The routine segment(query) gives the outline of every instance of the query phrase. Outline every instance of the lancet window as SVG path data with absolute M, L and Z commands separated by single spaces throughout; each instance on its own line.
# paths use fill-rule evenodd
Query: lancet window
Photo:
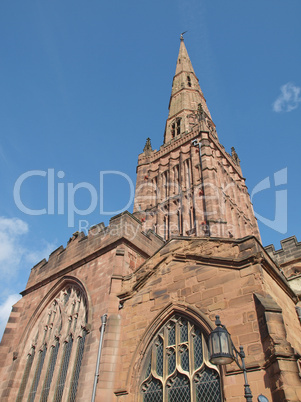
M 86 300 L 81 290 L 76 285 L 66 285 L 55 297 L 48 306 L 34 327 L 28 342 L 27 346 L 29 350 L 26 357 L 25 367 L 16 401 L 18 402 L 25 401 L 31 402 L 36 401 L 46 402 L 48 400 L 59 402 L 63 400 L 68 401 L 75 401 L 81 366 L 84 350 L 85 341 L 87 333 Z
M 181 131 L 181 118 L 177 118 L 176 122 L 177 134 L 178 135 L 180 135 Z
M 161 328 L 154 338 L 151 345 L 144 364 L 143 377 L 140 387 L 140 402 L 222 402 L 221 389 L 219 372 L 217 367 L 211 364 L 208 359 L 208 353 L 205 339 L 200 327 L 186 318 L 175 315 Z
M 175 138 L 176 129 L 176 125 L 174 121 L 171 126 L 171 132 L 172 138 Z
M 171 137 L 174 138 L 175 138 L 176 135 L 180 135 L 181 133 L 181 118 L 177 118 L 176 120 L 172 122 L 171 127 Z

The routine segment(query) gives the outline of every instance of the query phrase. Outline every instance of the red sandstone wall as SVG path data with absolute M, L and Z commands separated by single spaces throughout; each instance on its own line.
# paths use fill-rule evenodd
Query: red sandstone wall
M 174 257 L 167 253 L 167 260 L 163 260 L 163 255 L 157 254 L 151 261 L 152 266 L 159 265 L 147 282 L 124 303 L 124 307 L 120 312 L 122 327 L 120 350 L 120 356 L 118 362 L 119 371 L 115 385 L 115 389 L 119 389 L 129 393 L 129 399 L 123 400 L 136 400 L 141 368 L 141 360 L 150 340 L 147 331 L 153 331 L 161 325 L 168 314 L 162 313 L 165 309 L 172 311 L 173 306 L 184 311 L 194 311 L 194 317 L 198 317 L 200 323 L 203 316 L 207 322 L 207 327 L 213 325 L 215 314 L 221 315 L 222 321 L 227 327 L 236 346 L 243 345 L 246 353 L 246 362 L 248 369 L 253 370 L 249 375 L 249 380 L 254 396 L 264 393 L 271 401 L 271 395 L 265 379 L 265 373 L 261 368 L 265 362 L 262 348 L 253 293 L 266 291 L 262 280 L 262 266 L 257 263 L 250 263 L 238 268 L 235 264 L 226 268 L 218 266 L 213 263 L 208 265 L 191 261 L 187 257 L 181 261 L 177 256 L 177 252 L 173 250 Z M 227 401 L 243 402 L 243 375 L 237 372 L 237 367 L 233 364 L 227 368 L 227 372 L 224 378 L 224 390 Z M 207 249 L 207 253 L 214 256 L 217 249 L 224 259 L 231 259 L 238 256 L 238 248 L 218 245 L 216 249 Z M 292 308 L 294 302 L 290 301 Z
M 32 269 L 26 289 L 23 293 L 23 298 L 14 306 L 0 346 L 0 354 L 1 380 L 0 391 L 1 399 L 10 401 L 16 398 L 21 381 L 25 366 L 25 357 L 28 353 L 31 341 L 31 329 L 40 315 L 59 291 L 63 283 L 74 280 L 82 284 L 87 295 L 88 303 L 88 325 L 90 332 L 86 338 L 84 358 L 83 358 L 78 390 L 77 401 L 85 401 L 91 397 L 94 377 L 99 338 L 99 329 L 101 325 L 101 317 L 105 312 L 109 314 L 107 337 L 110 337 L 111 327 L 114 334 L 114 324 L 113 315 L 118 313 L 119 300 L 116 295 L 121 289 L 122 278 L 137 269 L 150 253 L 157 249 L 162 244 L 161 240 L 152 234 L 146 235 L 141 232 L 141 224 L 134 219 L 130 214 L 126 213 L 115 219 L 105 233 L 92 234 L 87 238 L 80 234 L 73 237 L 65 250 L 61 248 L 52 253 L 48 262 L 42 262 Z M 118 349 L 115 341 L 115 349 L 110 345 L 111 339 L 106 337 L 105 345 L 109 347 L 104 353 L 104 360 L 106 354 Z M 114 372 L 111 358 L 109 371 L 112 385 L 114 380 Z M 112 335 L 114 342 L 117 335 Z M 111 382 L 106 378 L 107 385 Z M 134 238 L 135 244 L 131 243 Z M 132 233 L 136 234 L 131 238 Z
M 155 230 L 162 238 L 169 238 L 179 235 L 193 234 L 197 236 L 211 235 L 212 237 L 239 238 L 249 235 L 254 235 L 260 240 L 260 235 L 250 199 L 239 164 L 225 150 L 212 131 L 207 127 L 200 131 L 199 125 L 195 125 L 191 132 L 184 134 L 162 147 L 157 151 L 148 150 L 139 156 L 137 171 L 137 177 L 134 210 L 146 229 Z M 193 139 L 201 143 L 201 154 L 198 146 L 192 144 Z M 180 218 L 176 217 L 179 211 Z

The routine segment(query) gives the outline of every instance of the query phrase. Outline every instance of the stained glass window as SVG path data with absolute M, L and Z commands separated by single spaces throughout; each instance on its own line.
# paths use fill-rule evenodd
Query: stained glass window
M 56 402 L 60 402 L 61 401 L 65 385 L 65 383 L 68 367 L 73 344 L 73 340 L 71 336 L 70 336 L 68 341 L 64 346 L 64 351 L 58 380 L 57 384 L 56 393 L 54 401 Z
M 33 380 L 31 388 L 29 393 L 28 402 L 33 402 L 35 398 L 36 393 L 40 378 L 44 362 L 47 349 L 45 345 L 43 349 L 43 350 L 39 352 L 37 364 Z
M 163 397 L 163 392 L 162 383 L 158 380 L 154 378 L 149 382 L 143 385 L 143 394 L 144 392 L 143 402 L 161 402 Z
M 84 351 L 85 340 L 87 333 L 87 323 L 86 298 L 77 285 L 68 285 L 61 289 L 41 314 L 28 337 L 28 347 L 31 351 L 23 358 L 26 358 L 25 368 L 16 401 L 18 402 L 25 401 L 32 402 L 38 400 L 41 402 L 47 402 L 49 396 L 54 394 L 54 401 L 58 402 L 62 400 L 74 401 L 76 394 Z M 73 375 L 67 375 L 70 369 Z M 74 343 L 74 350 L 72 353 Z
M 214 401 L 217 402 L 221 402 L 220 380 L 217 372 L 205 366 L 205 370 L 202 372 L 197 374 L 196 379 L 196 385 L 197 401 L 208 402 Z
M 21 384 L 17 397 L 16 402 L 20 402 L 22 401 L 25 390 L 32 365 L 34 359 L 35 349 L 33 348 L 31 348 L 31 352 L 27 355 L 27 359 L 25 369 L 22 380 Z
M 143 379 L 140 390 L 140 402 L 222 402 L 220 380 L 218 368 L 214 366 L 207 360 L 206 356 L 208 356 L 206 342 L 203 334 L 201 328 L 191 321 L 183 317 L 175 315 L 161 328 L 155 336 L 151 345 L 144 364 Z
M 49 365 L 46 376 L 43 386 L 42 394 L 41 398 L 41 402 L 46 402 L 48 398 L 49 393 L 55 366 L 60 345 L 58 341 L 55 346 L 51 348 L 51 353 L 49 363 Z
M 75 400 L 76 392 L 77 390 L 78 382 L 81 366 L 81 365 L 84 349 L 86 335 L 86 331 L 83 331 L 83 336 L 78 338 L 77 353 L 75 365 L 73 374 L 71 382 L 70 392 L 70 396 L 68 400 L 70 402 L 76 401 Z
M 156 371 L 159 376 L 162 376 L 163 374 L 163 341 L 161 337 L 159 337 L 157 343 L 156 352 Z
M 176 377 L 170 379 L 169 383 L 167 386 L 168 401 L 177 402 L 189 402 L 191 401 L 190 394 L 190 383 L 189 379 L 185 376 L 178 373 Z

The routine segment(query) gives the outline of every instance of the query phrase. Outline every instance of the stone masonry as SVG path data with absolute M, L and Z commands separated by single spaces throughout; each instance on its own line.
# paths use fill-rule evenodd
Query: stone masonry
M 217 366 L 210 362 L 207 344 L 209 334 L 215 327 L 215 316 L 219 315 L 230 334 L 235 347 L 244 346 L 249 381 L 254 402 L 261 393 L 271 402 L 301 401 L 301 311 L 300 300 L 301 246 L 294 237 L 284 240 L 280 250 L 262 246 L 257 224 L 235 149 L 229 155 L 220 143 L 208 108 L 181 36 L 181 41 L 163 144 L 159 151 L 153 150 L 149 138 L 138 160 L 134 213 L 125 212 L 111 219 L 109 225 L 100 224 L 91 228 L 87 236 L 78 232 L 73 234 L 66 247 L 60 246 L 50 256 L 33 267 L 21 299 L 13 307 L 0 346 L 0 401 L 55 401 L 82 402 L 91 401 L 94 380 L 96 385 L 95 402 L 172 402 L 184 400 L 194 402 L 244 402 L 244 375 L 234 362 L 224 366 Z M 106 314 L 108 323 L 101 324 Z M 100 365 L 97 370 L 98 352 Z
M 288 238 L 281 241 L 281 248 L 276 251 L 273 245 L 266 246 L 265 249 L 278 265 L 281 271 L 285 276 L 296 293 L 301 297 L 301 243 L 297 241 L 296 237 L 294 236 Z
M 139 155 L 137 170 L 137 176 L 134 212 L 143 224 L 145 230 L 151 229 L 166 240 L 178 235 L 215 236 L 227 238 L 238 238 L 253 234 L 260 240 L 260 235 L 250 199 L 240 167 L 240 161 L 233 147 L 230 156 L 219 142 L 216 130 L 204 97 L 193 69 L 183 39 L 180 48 L 170 101 L 169 111 L 164 138 L 164 142 L 159 151 L 152 150 L 150 139 L 148 139 L 143 153 Z

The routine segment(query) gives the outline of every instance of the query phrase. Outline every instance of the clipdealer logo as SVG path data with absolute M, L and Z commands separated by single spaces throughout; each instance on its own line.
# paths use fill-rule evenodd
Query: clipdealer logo
M 287 185 L 288 181 L 287 179 L 288 175 L 287 168 L 284 168 L 274 173 L 275 202 L 275 214 L 274 219 L 269 219 L 265 217 L 254 211 L 255 217 L 262 223 L 268 227 L 280 233 L 285 234 L 287 231 L 287 216 L 288 212 L 287 189 L 279 186 Z M 255 186 L 251 193 L 250 197 L 252 202 L 255 195 L 263 191 L 274 189 L 271 183 L 270 177 L 266 177 Z
M 98 189 L 90 183 L 86 182 L 75 183 L 61 181 L 65 178 L 65 172 L 61 170 L 57 172 L 52 168 L 45 170 L 30 170 L 20 175 L 16 181 L 14 186 L 13 195 L 15 203 L 19 210 L 25 214 L 34 216 L 43 215 L 53 215 L 57 213 L 59 215 L 67 215 L 68 227 L 74 228 L 75 224 L 75 216 L 87 216 L 93 213 L 98 208 L 100 215 L 118 215 L 131 207 L 135 197 L 135 190 L 134 185 L 130 177 L 125 173 L 113 170 L 99 172 L 99 187 Z M 276 231 L 283 234 L 287 233 L 287 214 L 288 210 L 287 203 L 287 167 L 274 173 L 274 180 L 272 181 L 269 176 L 260 181 L 253 189 L 250 196 L 252 203 L 256 195 L 264 191 L 273 191 L 275 195 L 275 204 L 274 202 L 275 215 L 273 219 L 269 219 L 261 215 L 254 210 L 255 217 L 263 224 Z M 107 212 L 104 208 L 104 179 L 107 175 L 107 179 L 113 176 L 118 176 L 127 182 L 129 189 L 129 196 L 126 204 L 121 209 Z M 41 177 L 45 179 L 45 184 L 47 188 L 47 200 L 44 208 L 38 209 L 32 208 L 24 202 L 24 198 L 22 192 L 34 177 Z M 194 197 L 204 198 L 215 201 L 217 207 L 216 211 L 209 213 L 218 216 L 225 214 L 225 207 L 222 194 L 230 193 L 234 183 L 220 188 L 211 183 L 209 183 L 201 188 L 197 187 Z M 136 189 L 136 197 L 135 201 L 137 205 L 144 200 L 154 205 L 154 197 L 149 193 L 156 193 L 155 198 L 161 199 L 160 190 L 151 183 L 146 183 Z M 90 197 L 90 201 L 87 207 L 83 209 L 79 208 L 76 204 L 76 194 L 80 191 L 87 191 Z M 173 189 L 179 196 L 183 195 L 179 183 L 174 183 L 166 183 L 166 187 Z M 88 230 L 89 222 L 86 220 L 79 220 L 80 230 Z M 153 191 L 145 191 L 145 186 L 152 189 Z M 207 189 L 210 188 L 209 195 Z M 178 211 L 172 211 L 173 214 Z M 164 210 L 163 212 L 170 214 Z
M 74 227 L 75 221 L 75 215 L 86 216 L 94 212 L 99 205 L 99 215 L 116 215 L 128 209 L 132 203 L 134 198 L 134 186 L 130 177 L 125 173 L 118 171 L 99 171 L 99 189 L 97 190 L 91 183 L 85 182 L 81 182 L 76 184 L 72 183 L 56 182 L 56 178 L 61 179 L 65 178 L 65 172 L 59 170 L 55 175 L 55 169 L 51 168 L 47 170 L 33 170 L 26 172 L 19 176 L 14 185 L 13 195 L 15 203 L 19 210 L 28 215 L 36 216 L 48 214 L 53 216 L 56 212 L 59 215 L 64 215 L 67 211 L 68 223 L 68 227 Z M 104 208 L 104 177 L 107 175 L 113 175 L 122 177 L 128 184 L 130 193 L 128 201 L 123 208 L 115 211 L 106 211 Z M 37 176 L 44 177 L 47 181 L 47 204 L 44 208 L 38 209 L 34 209 L 24 203 L 22 199 L 22 188 L 27 184 L 30 179 Z M 83 209 L 78 208 L 75 204 L 75 197 L 77 192 L 84 189 L 90 194 L 90 202 L 87 208 Z M 67 189 L 67 201 L 65 199 L 66 187 Z

